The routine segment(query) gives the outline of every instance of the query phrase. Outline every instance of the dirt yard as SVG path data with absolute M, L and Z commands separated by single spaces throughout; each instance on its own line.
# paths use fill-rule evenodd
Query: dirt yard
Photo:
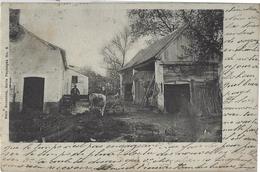
M 138 107 L 138 106 L 129 105 L 124 108 L 128 113 L 124 114 L 124 116 L 112 116 L 112 118 L 118 120 L 126 122 L 131 125 L 134 129 L 133 133 L 136 139 L 135 141 L 139 141 L 143 142 L 152 141 L 177 142 L 220 142 L 222 137 L 221 132 L 222 120 L 222 116 L 214 114 L 205 116 L 194 116 L 181 113 L 179 114 L 174 114 L 154 112 L 148 109 Z
M 81 106 L 79 111 L 74 109 L 73 114 L 67 113 L 46 114 L 39 112 L 29 112 L 17 114 L 12 114 L 10 117 L 10 140 L 16 142 L 22 141 L 25 142 L 32 142 L 30 141 L 41 142 L 43 141 L 48 142 L 197 142 L 220 142 L 222 137 L 221 132 L 222 116 L 214 114 L 204 116 L 188 115 L 183 113 L 177 114 L 164 114 L 140 107 L 130 104 L 121 104 L 115 107 L 108 106 L 106 114 L 101 118 L 99 111 L 95 110 L 89 111 L 88 107 L 84 113 Z M 84 102 L 80 104 L 85 106 Z

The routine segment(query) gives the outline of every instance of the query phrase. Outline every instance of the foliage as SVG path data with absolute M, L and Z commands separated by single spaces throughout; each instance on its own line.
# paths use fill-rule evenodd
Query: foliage
M 210 59 L 208 58 L 212 58 L 217 57 L 219 61 L 222 61 L 223 29 L 223 11 L 219 10 L 193 10 L 189 12 L 182 11 L 181 14 L 185 24 L 186 22 L 190 27 L 192 32 L 188 32 L 188 36 L 192 39 L 191 47 L 193 47 L 189 49 L 190 53 L 190 54 L 194 54 L 197 60 L 200 61 L 206 61 Z
M 102 88 L 107 82 L 108 80 L 109 79 L 97 73 L 90 68 L 91 67 L 86 66 L 81 68 L 80 72 L 85 75 L 88 76 L 89 82 L 89 92 L 92 93 L 100 93 L 102 92 Z
M 116 87 L 113 87 L 114 80 L 110 77 L 106 77 L 99 74 L 94 71 L 91 67 L 87 66 L 80 68 L 80 72 L 85 75 L 88 76 L 89 80 L 89 93 L 101 93 L 106 95 L 115 94 L 118 92 L 119 86 L 115 88 Z M 105 90 L 102 89 L 104 88 Z
M 168 10 L 154 9 L 133 9 L 128 11 L 128 15 L 130 22 L 131 32 L 134 37 L 135 38 L 139 38 L 138 37 L 151 35 L 155 36 L 159 35 L 160 36 L 164 36 L 172 32 L 177 29 L 182 22 L 180 17 L 177 15 L 177 11 Z
M 169 34 L 184 25 L 188 25 L 190 29 L 186 31 L 187 36 L 191 38 L 191 45 L 188 47 L 186 47 L 187 53 L 192 55 L 196 59 L 199 61 L 206 61 L 210 58 L 217 57 L 217 60 L 221 61 L 222 60 L 223 22 L 223 10 L 176 10 L 154 9 L 134 9 L 128 11 L 128 15 L 130 22 L 131 32 L 135 39 L 136 38 L 152 35 L 154 37 L 161 37 Z

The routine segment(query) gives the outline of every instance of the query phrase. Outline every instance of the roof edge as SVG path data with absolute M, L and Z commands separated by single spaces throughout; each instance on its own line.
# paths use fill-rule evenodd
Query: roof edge
M 169 39 L 169 40 L 156 54 L 152 57 L 151 57 L 147 60 L 143 62 L 142 63 L 146 62 L 150 60 L 162 52 L 163 49 L 165 49 L 165 47 L 168 47 L 170 43 L 181 35 L 182 32 L 183 34 L 183 31 L 190 25 L 186 24 L 182 26 L 178 29 L 175 31 L 178 32 L 176 35 Z M 125 68 L 123 67 L 118 71 L 123 71 L 131 68 L 135 68 L 133 67 L 139 64 L 134 64 L 130 66 Z M 172 33 L 170 33 L 161 38 L 162 39 L 167 36 L 174 33 L 173 31 Z M 143 50 L 139 50 L 136 54 L 135 56 L 141 51 Z M 152 45 L 148 46 L 148 49 L 150 46 Z M 131 60 L 128 62 L 129 63 Z M 158 39 L 157 41 L 159 41 Z
M 67 68 L 69 70 L 71 70 L 77 73 L 86 77 L 88 77 L 88 76 L 78 71 L 72 67 L 71 68 L 69 64 Z
M 62 58 L 63 64 L 65 69 L 69 68 L 68 67 L 66 56 L 66 51 L 63 49 L 49 42 L 44 40 L 37 36 L 33 33 L 27 29 L 22 25 L 19 26 L 26 32 L 37 39 L 42 43 L 48 47 L 50 47 L 55 50 L 58 49 L 60 52 Z

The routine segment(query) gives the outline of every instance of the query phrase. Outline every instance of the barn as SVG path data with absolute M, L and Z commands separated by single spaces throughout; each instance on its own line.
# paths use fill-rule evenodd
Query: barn
M 70 67 L 67 63 L 65 50 L 48 42 L 41 39 L 29 31 L 19 23 L 20 10 L 10 9 L 9 28 L 9 52 L 10 56 L 9 61 L 10 66 L 9 67 L 9 81 L 10 93 L 9 91 L 10 112 L 14 111 L 16 112 L 21 111 L 24 109 L 31 109 L 45 112 L 47 113 L 58 109 L 59 102 L 64 94 L 70 94 L 70 89 L 76 84 L 82 94 L 88 94 L 88 77 L 81 74 L 77 71 Z
M 210 60 L 203 62 L 197 62 L 193 56 L 188 54 L 185 50 L 190 45 L 190 41 L 187 35 L 187 31 L 189 31 L 190 27 L 186 25 L 155 42 L 146 48 L 139 51 L 120 71 L 120 92 L 125 101 L 130 101 L 138 105 L 155 107 L 163 112 L 177 113 L 184 109 L 195 108 L 203 112 L 218 112 L 222 109 L 221 104 L 221 97 L 219 93 L 218 74 L 221 63 L 215 57 L 209 58 Z

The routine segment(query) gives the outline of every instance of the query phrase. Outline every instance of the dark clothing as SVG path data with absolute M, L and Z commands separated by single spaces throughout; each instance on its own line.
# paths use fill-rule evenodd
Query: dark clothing
M 71 89 L 71 95 L 80 95 L 79 89 L 74 87 L 74 88 Z
M 79 89 L 74 87 L 74 88 L 71 89 L 71 99 L 74 106 L 76 105 L 76 102 L 79 98 L 80 93 Z

